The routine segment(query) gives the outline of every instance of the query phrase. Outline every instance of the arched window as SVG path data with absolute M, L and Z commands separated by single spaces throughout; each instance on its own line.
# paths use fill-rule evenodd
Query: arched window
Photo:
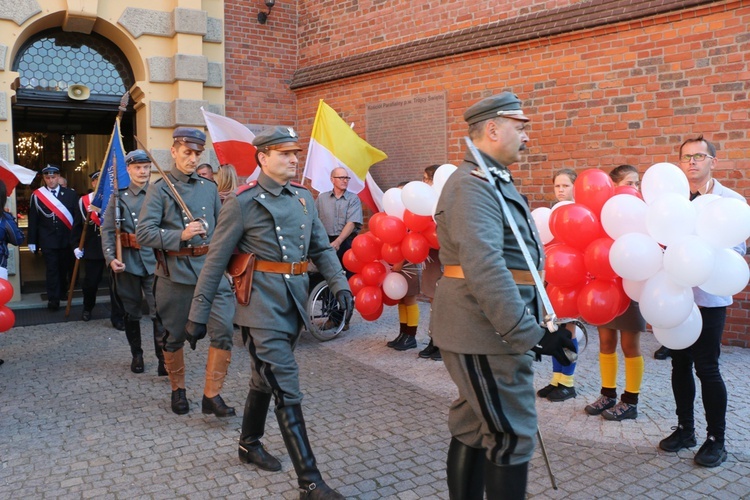
M 19 73 L 20 89 L 67 92 L 68 86 L 76 84 L 82 84 L 88 87 L 92 94 L 121 96 L 133 85 L 134 79 L 124 54 L 108 40 L 94 33 L 88 34 L 69 32 L 54 29 L 42 32 L 29 39 L 19 51 L 12 68 Z

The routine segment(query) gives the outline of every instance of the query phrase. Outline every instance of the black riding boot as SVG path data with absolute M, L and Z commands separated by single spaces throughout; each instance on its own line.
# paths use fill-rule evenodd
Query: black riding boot
M 245 405 L 238 452 L 240 460 L 245 463 L 251 463 L 264 470 L 271 471 L 278 471 L 282 468 L 281 463 L 266 450 L 260 440 L 264 434 L 265 425 L 269 406 L 272 395 L 251 389 L 248 393 Z
M 528 462 L 515 465 L 503 466 L 499 466 L 489 461 L 485 461 L 485 477 L 487 498 L 490 499 L 502 498 L 504 500 L 525 500 L 526 492 L 528 469 Z
M 130 346 L 132 356 L 131 369 L 132 373 L 143 373 L 144 369 L 141 344 L 141 340 L 140 321 L 128 318 L 125 322 L 125 331 L 128 342 Z
M 164 363 L 163 345 L 165 334 L 165 330 L 161 322 L 157 317 L 152 320 L 153 324 L 153 333 L 155 354 L 158 360 L 158 365 L 157 372 L 158 376 L 168 376 Z
M 323 480 L 319 470 L 309 442 L 300 404 L 278 408 L 275 410 L 282 436 L 298 477 L 298 481 L 300 488 L 300 499 L 345 499 L 342 495 L 329 487 Z
M 455 438 L 452 438 L 449 448 L 447 460 L 447 478 L 450 500 L 482 500 L 484 496 L 484 474 L 485 450 L 467 446 Z

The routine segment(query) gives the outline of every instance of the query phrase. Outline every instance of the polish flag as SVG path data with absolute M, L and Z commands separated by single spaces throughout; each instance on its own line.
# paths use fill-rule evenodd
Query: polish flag
M 22 166 L 13 164 L 8 162 L 2 158 L 0 158 L 0 179 L 5 183 L 8 196 L 12 193 L 18 183 L 29 185 L 33 181 L 37 174 L 38 173 Z
M 216 154 L 220 164 L 233 164 L 239 176 L 248 176 L 248 181 L 257 178 L 260 172 L 255 159 L 256 148 L 251 144 L 255 136 L 248 128 L 235 120 L 206 111 L 201 107 L 208 131 Z

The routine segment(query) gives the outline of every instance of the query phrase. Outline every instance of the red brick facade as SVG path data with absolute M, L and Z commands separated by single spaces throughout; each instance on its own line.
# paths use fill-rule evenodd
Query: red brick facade
M 679 2 L 665 11 L 662 3 L 639 2 L 640 17 L 627 16 L 634 8 L 631 2 L 620 2 L 622 9 L 609 9 L 619 2 L 513 2 L 497 10 L 497 2 L 483 1 L 468 3 L 412 1 L 304 1 L 278 2 L 267 25 L 259 26 L 247 2 L 226 1 L 227 73 L 227 115 L 246 123 L 295 123 L 303 137 L 309 136 L 319 98 L 326 101 L 366 139 L 366 105 L 424 94 L 446 94 L 447 162 L 458 163 L 464 154 L 461 140 L 467 130 L 461 116 L 467 106 L 485 96 L 510 88 L 523 99 L 525 112 L 532 117 L 529 149 L 524 161 L 511 167 L 520 190 L 528 196 L 533 206 L 548 206 L 552 200 L 551 173 L 560 168 L 605 168 L 629 162 L 643 171 L 650 165 L 663 161 L 676 162 L 677 149 L 684 138 L 702 133 L 717 146 L 720 163 L 714 175 L 726 185 L 750 197 L 750 33 L 750 1 L 718 2 Z M 466 52 L 400 65 L 398 60 L 409 60 L 410 49 L 425 48 L 418 41 L 432 37 L 433 45 L 454 32 L 481 33 L 476 27 L 535 25 L 528 20 L 556 8 L 560 18 L 574 19 L 566 31 Z M 746 288 L 729 312 L 725 343 L 750 347 L 750 293 Z M 359 56 L 366 69 L 355 76 L 309 85 L 299 78 L 337 69 L 334 60 L 348 65 Z M 389 176 L 417 179 L 426 164 L 388 165 Z M 594 23 L 585 14 L 606 3 L 614 24 Z M 412 142 L 420 140 L 420 129 L 408 127 L 393 132 L 408 136 Z M 369 72 L 390 53 L 397 58 L 385 69 Z M 578 18 L 569 13 L 577 4 Z

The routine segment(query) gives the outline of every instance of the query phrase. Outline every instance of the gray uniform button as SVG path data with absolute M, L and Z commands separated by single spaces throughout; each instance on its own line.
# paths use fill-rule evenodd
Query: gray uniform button
M 281 246 L 282 250 L 286 250 L 286 246 L 284 245 Z
M 260 197 L 261 199 L 265 199 L 265 194 L 261 194 Z
M 282 236 L 280 236 L 278 237 L 279 241 L 281 241 L 285 238 Z
M 284 275 L 285 279 L 290 279 L 290 275 L 288 274 L 286 274 Z
M 276 228 L 277 233 L 278 232 L 282 230 L 281 229 L 278 225 Z
M 303 250 L 304 249 L 304 245 L 299 245 L 299 249 Z
M 305 224 L 303 224 L 299 227 L 302 229 L 304 229 L 305 228 Z
M 304 235 L 300 235 L 300 239 L 304 239 L 306 237 Z
M 288 256 L 287 255 L 283 255 L 282 259 L 284 260 L 288 260 Z

